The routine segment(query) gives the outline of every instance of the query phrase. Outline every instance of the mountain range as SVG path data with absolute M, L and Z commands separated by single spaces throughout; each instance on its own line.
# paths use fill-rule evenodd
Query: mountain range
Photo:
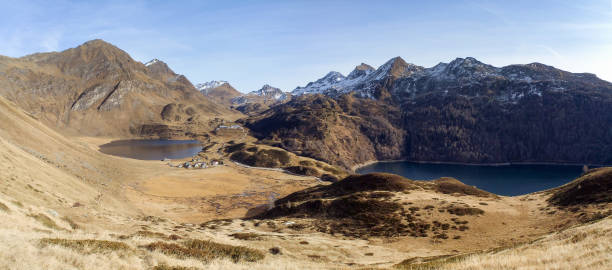
M 458 58 L 449 63 L 441 63 L 429 69 L 408 63 L 397 56 L 376 69 L 364 64 L 359 65 L 346 77 L 337 72 L 330 72 L 324 77 L 292 91 L 294 99 L 244 121 L 257 137 L 294 152 L 348 167 L 375 160 L 404 159 L 419 161 L 432 161 L 482 163 L 538 162 L 610 164 L 612 158 L 612 84 L 587 73 L 571 73 L 538 63 L 497 67 L 485 64 L 473 58 Z
M 539 63 L 494 67 L 470 57 L 457 59 L 428 68 L 408 63 L 398 56 L 377 68 L 362 63 L 346 76 L 331 71 L 322 78 L 287 93 L 268 84 L 243 96 L 226 81 L 215 81 L 194 86 L 185 76 L 176 73 L 162 61 L 155 59 L 144 64 L 133 59 L 124 51 L 102 40 L 94 40 L 61 52 L 39 53 L 18 58 L 0 57 L 0 94 L 50 126 L 76 135 L 111 136 L 129 136 L 152 135 L 142 129 L 169 130 L 168 126 L 212 129 L 219 119 L 240 120 L 260 141 L 279 146 L 294 153 L 311 157 L 349 168 L 355 165 L 376 160 L 403 159 L 418 161 L 490 163 L 537 162 L 606 164 L 612 162 L 612 84 L 587 73 L 572 73 Z
M 0 269 L 277 269 L 497 269 L 606 268 L 612 234 L 612 168 L 583 168 L 581 176 L 557 188 L 516 196 L 497 195 L 447 176 L 427 182 L 385 173 L 357 174 L 352 168 L 366 162 L 393 159 L 439 162 L 496 163 L 533 162 L 612 164 L 612 85 L 590 74 L 574 74 L 541 64 L 494 67 L 468 57 L 425 69 L 395 57 L 377 69 L 361 63 L 347 76 L 335 72 L 288 93 L 269 85 L 243 96 L 225 80 L 195 85 L 157 58 L 143 64 L 109 43 L 96 39 L 69 50 L 14 58 L 0 56 L 0 214 L 0 249 Z M 199 140 L 198 152 L 179 159 L 143 160 L 105 154 L 99 149 L 113 140 L 153 137 Z M 149 146 L 164 155 L 185 148 Z M 127 141 L 127 151 L 137 151 L 131 146 L 142 142 Z M 536 177 L 529 170 L 520 177 Z

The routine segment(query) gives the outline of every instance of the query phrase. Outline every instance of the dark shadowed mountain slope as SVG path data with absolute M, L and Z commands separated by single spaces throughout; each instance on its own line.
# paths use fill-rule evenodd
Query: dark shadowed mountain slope
M 459 58 L 447 64 L 442 63 L 428 69 L 407 63 L 400 58 L 394 58 L 375 70 L 369 69 L 348 79 L 336 74 L 337 82 L 316 88 L 317 82 L 322 86 L 325 79 L 294 90 L 295 100 L 272 108 L 262 114 L 246 120 L 246 124 L 258 138 L 272 140 L 286 149 L 348 167 L 371 160 L 394 159 L 480 163 L 543 162 L 612 164 L 612 85 L 591 74 L 570 73 L 540 64 L 515 65 L 499 68 L 484 64 L 472 58 Z M 322 93 L 319 96 L 306 93 Z

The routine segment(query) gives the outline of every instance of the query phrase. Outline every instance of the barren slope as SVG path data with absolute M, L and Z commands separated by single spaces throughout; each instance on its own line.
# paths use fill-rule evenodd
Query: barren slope
M 231 117 L 235 112 L 213 103 L 199 93 L 185 77 L 175 73 L 164 63 L 160 61 L 147 66 L 132 59 L 127 53 L 112 45 L 101 40 L 94 40 L 77 47 L 60 52 L 46 53 L 29 55 L 21 58 L 0 57 L 0 95 L 16 103 L 48 125 L 78 134 L 99 136 L 103 135 L 128 136 L 138 133 L 142 124 L 146 124 L 162 122 L 161 111 L 169 103 L 184 104 L 193 108 L 193 113 L 210 118 L 225 116 Z

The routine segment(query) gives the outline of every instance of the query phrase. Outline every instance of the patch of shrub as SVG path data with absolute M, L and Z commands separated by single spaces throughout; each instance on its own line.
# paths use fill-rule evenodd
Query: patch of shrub
M 448 239 L 448 235 L 444 233 L 440 233 L 442 234 L 438 234 L 434 235 L 434 238 L 439 239 Z
M 164 264 L 160 264 L 152 268 L 152 270 L 193 270 L 197 268 L 192 268 L 180 266 L 171 266 Z
M 338 177 L 335 176 L 330 174 L 323 174 L 320 178 L 321 181 L 331 182 L 334 183 L 339 181 Z
M 299 160 L 299 165 L 306 166 L 307 166 L 311 167 L 316 165 L 315 163 L 309 160 L 301 160 L 300 162 Z
M 327 166 L 323 166 L 322 169 L 328 172 L 329 172 L 334 175 L 341 175 L 345 173 L 343 170 L 336 167 Z
M 170 239 L 170 237 L 165 234 L 158 232 L 154 232 L 147 230 L 141 230 L 137 232 L 132 236 L 138 236 L 148 238 L 168 239 L 173 240 L 177 240 L 175 239 Z M 175 238 L 180 239 L 180 236 L 176 235 L 173 236 L 176 236 L 172 238 Z
M 274 255 L 277 255 L 282 254 L 282 253 L 279 247 L 273 247 L 269 249 L 269 252 Z
M 225 148 L 225 152 L 228 153 L 233 153 L 237 151 L 241 151 L 245 149 L 246 148 L 246 144 L 244 143 L 238 143 L 240 144 L 236 144 L 230 145 Z
M 182 259 L 191 258 L 201 259 L 207 261 L 213 258 L 212 257 L 211 254 L 201 250 L 196 249 L 192 249 L 173 243 L 167 243 L 158 241 L 144 246 L 147 250 L 152 251 L 158 251 L 164 254 L 180 258 Z
M 143 246 L 150 251 L 158 251 L 162 253 L 180 258 L 193 258 L 208 261 L 219 258 L 227 258 L 236 263 L 242 261 L 254 262 L 263 259 L 265 255 L 260 251 L 244 247 L 221 244 L 209 241 L 197 240 L 188 240 L 181 245 L 173 243 L 156 242 Z
M 306 228 L 307 226 L 305 224 L 295 223 L 296 224 L 292 224 L 287 227 L 291 229 L 293 230 L 300 231 Z
M 389 198 L 394 196 L 394 194 L 390 192 L 384 191 L 376 191 L 378 192 L 373 192 L 368 194 L 368 198 L 374 199 L 385 198 Z
M 229 235 L 237 239 L 241 240 L 245 240 L 249 241 L 254 240 L 262 240 L 262 235 L 254 233 L 236 233 Z
M 122 242 L 103 240 L 84 239 L 84 240 L 63 239 L 57 238 L 44 238 L 39 241 L 43 246 L 50 245 L 56 245 L 61 246 L 72 249 L 79 252 L 88 254 L 95 253 L 99 253 L 119 251 L 123 252 L 132 250 L 128 245 Z
M 445 255 L 426 257 L 416 257 L 408 259 L 403 261 L 393 266 L 397 269 L 424 270 L 442 269 L 445 265 L 461 261 L 467 258 L 470 254 L 464 254 L 460 255 Z
M 290 155 L 285 151 L 273 149 L 264 149 L 252 154 L 242 150 L 233 153 L 230 157 L 230 159 L 250 166 L 258 167 L 262 167 L 277 168 L 286 165 L 290 162 Z
M 293 166 L 285 167 L 284 169 L 292 173 L 300 175 L 311 176 L 318 176 L 321 174 L 316 169 L 311 167 L 303 166 L 299 165 L 301 166 Z
M 250 248 L 239 246 L 235 246 L 217 243 L 209 241 L 197 240 L 189 240 L 183 243 L 187 248 L 201 250 L 207 252 L 211 254 L 216 258 L 230 258 L 232 261 L 237 262 L 241 261 L 254 262 L 263 259 L 265 255 L 261 251 Z
M 484 214 L 484 211 L 478 208 L 470 207 L 461 207 L 455 206 L 457 207 L 450 207 L 446 209 L 449 213 L 459 216 L 470 215 L 479 215 Z

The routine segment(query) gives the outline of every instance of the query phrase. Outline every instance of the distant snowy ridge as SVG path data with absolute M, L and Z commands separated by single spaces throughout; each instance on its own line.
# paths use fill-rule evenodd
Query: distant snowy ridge
M 556 91 L 564 91 L 567 79 L 588 80 L 597 76 L 585 73 L 570 73 L 537 63 L 522 65 L 512 65 L 499 68 L 481 62 L 471 57 L 457 58 L 449 63 L 440 63 L 430 68 L 426 68 L 405 62 L 401 57 L 395 57 L 375 69 L 363 63 L 357 67 L 347 76 L 335 71 L 330 72 L 323 77 L 302 87 L 295 88 L 290 94 L 297 96 L 305 94 L 322 94 L 330 96 L 335 96 L 347 93 L 353 93 L 360 97 L 373 98 L 377 89 L 384 86 L 391 94 L 405 98 L 413 97 L 419 93 L 431 92 L 431 91 L 447 93 L 449 89 L 464 89 L 469 88 L 473 85 L 481 85 L 491 81 L 505 81 L 512 82 L 511 86 L 506 88 L 502 93 L 497 93 L 497 98 L 507 101 L 514 101 L 528 95 L 541 95 L 541 90 L 537 83 L 543 81 L 547 82 L 546 89 L 552 89 Z
M 219 80 L 214 80 L 212 81 L 207 82 L 203 83 L 200 83 L 195 86 L 199 91 L 202 91 L 214 88 L 216 88 L 224 84 L 228 83 L 227 81 Z
M 244 104 L 252 102 L 259 100 L 266 102 L 277 102 L 286 100 L 288 97 L 288 93 L 283 92 L 281 89 L 265 84 L 262 88 L 248 93 L 245 95 L 232 99 L 232 103 L 238 105 Z

